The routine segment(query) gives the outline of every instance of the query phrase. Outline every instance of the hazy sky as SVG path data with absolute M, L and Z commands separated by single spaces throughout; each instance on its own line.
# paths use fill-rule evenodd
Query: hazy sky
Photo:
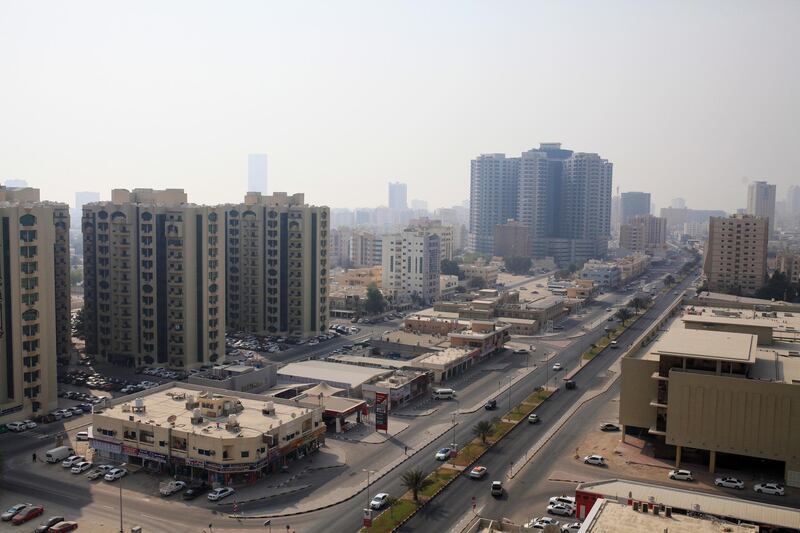
M 432 207 L 456 204 L 469 196 L 469 159 L 486 152 L 517 154 L 542 142 L 560 141 L 573 150 L 597 152 L 615 163 L 614 184 L 622 190 L 648 190 L 659 207 L 680 195 L 693 207 L 731 209 L 745 205 L 747 179 L 764 179 L 778 184 L 778 198 L 783 198 L 789 184 L 800 182 L 800 3 L 796 1 L 484 1 L 304 2 L 102 1 L 0 2 L 0 180 L 23 179 L 43 190 L 43 198 L 73 202 L 74 190 L 97 190 L 106 198 L 113 187 L 185 187 L 192 202 L 211 203 L 240 200 L 246 187 L 248 152 L 268 152 L 270 160 L 270 191 L 305 192 L 309 201 L 341 208 L 387 204 L 387 181 L 407 181 L 410 198 L 426 199 Z

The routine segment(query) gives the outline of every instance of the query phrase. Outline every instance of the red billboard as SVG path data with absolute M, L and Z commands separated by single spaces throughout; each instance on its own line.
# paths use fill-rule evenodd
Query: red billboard
M 388 394 L 376 392 L 375 395 L 375 424 L 376 430 L 381 430 L 388 431 L 388 405 L 389 399 Z

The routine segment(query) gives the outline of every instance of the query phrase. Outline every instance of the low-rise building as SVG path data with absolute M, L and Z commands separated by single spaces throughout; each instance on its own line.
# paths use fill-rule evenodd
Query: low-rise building
M 484 357 L 498 350 L 502 349 L 504 345 L 510 338 L 510 326 L 493 322 L 472 321 L 470 329 L 454 332 L 448 335 L 450 346 L 454 348 L 464 347 L 478 350 L 477 357 Z
M 278 383 L 325 383 L 333 387 L 344 389 L 348 395 L 360 398 L 362 394 L 362 385 L 381 377 L 391 374 L 391 370 L 372 368 L 318 360 L 309 360 L 299 362 L 289 363 L 278 370 Z
M 580 274 L 581 279 L 589 280 L 595 283 L 603 290 L 610 290 L 618 287 L 621 281 L 621 273 L 619 265 L 613 262 L 607 261 L 591 260 L 586 262 Z
M 464 279 L 468 281 L 473 278 L 480 278 L 485 282 L 487 287 L 494 287 L 497 283 L 499 272 L 499 267 L 495 265 L 477 264 L 462 264 L 460 267 L 464 274 Z
M 377 378 L 370 382 L 362 385 L 362 398 L 371 404 L 375 404 L 375 393 L 387 394 L 389 402 L 389 410 L 398 408 L 408 403 L 414 399 L 428 392 L 430 385 L 431 373 L 423 371 L 410 370 L 398 370 L 389 375 Z
M 136 465 L 182 477 L 229 485 L 251 483 L 269 473 L 275 471 L 293 459 L 304 457 L 324 443 L 325 426 L 322 420 L 323 409 L 315 402 L 289 401 L 252 394 L 202 387 L 190 384 L 169 383 L 146 391 L 135 398 L 125 397 L 111 401 L 93 413 L 89 446 L 94 449 L 96 460 L 103 459 Z
M 259 367 L 248 365 L 232 364 L 216 366 L 206 371 L 189 375 L 188 383 L 203 387 L 210 387 L 232 391 L 241 392 L 260 393 L 273 386 L 277 383 L 277 366 L 273 364 L 264 364 Z
M 458 276 L 454 275 L 440 275 L 439 279 L 440 281 L 440 300 L 449 300 L 454 298 L 458 290 L 459 284 Z

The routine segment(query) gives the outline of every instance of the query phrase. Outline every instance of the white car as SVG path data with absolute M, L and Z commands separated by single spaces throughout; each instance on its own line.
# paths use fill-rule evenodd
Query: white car
M 575 497 L 563 496 L 556 496 L 550 498 L 548 503 L 551 505 L 559 504 L 568 505 L 574 507 L 576 506 L 576 501 Z
M 785 490 L 783 486 L 776 483 L 762 483 L 754 486 L 754 492 L 759 493 L 783 496 L 785 495 Z
M 528 352 L 528 350 L 524 349 L 516 349 L 512 352 L 515 354 L 520 355 L 527 354 Z
M 605 466 L 604 458 L 599 455 L 594 454 L 584 457 L 584 463 L 599 466 Z
M 6 428 L 14 432 L 20 432 L 24 431 L 28 429 L 26 424 L 23 422 L 11 422 L 6 424 Z
M 679 469 L 677 470 L 671 470 L 669 473 L 669 478 L 675 480 L 689 481 L 693 481 L 693 477 L 692 472 L 688 470 Z
M 563 366 L 559 363 L 555 363 L 552 368 L 553 371 L 558 371 L 562 370 Z
M 533 424 L 538 423 L 539 423 L 540 420 L 537 414 L 533 413 L 528 416 L 528 422 Z
M 574 513 L 574 507 L 570 505 L 560 504 L 551 504 L 547 506 L 547 512 L 551 514 L 562 516 L 572 516 Z
M 475 479 L 482 479 L 486 475 L 488 471 L 486 467 L 482 466 L 476 466 L 469 472 L 469 477 Z
M 80 442 L 81 441 L 88 441 L 89 439 L 88 432 L 84 431 L 76 433 L 76 441 Z
M 82 461 L 75 464 L 71 469 L 71 474 L 79 474 L 91 468 L 93 463 L 86 461 Z
M 163 496 L 168 496 L 176 493 L 182 490 L 186 487 L 186 483 L 183 481 L 179 481 L 171 481 L 161 488 L 159 492 Z
M 733 477 L 725 477 L 721 478 L 716 478 L 714 482 L 716 486 L 725 487 L 725 488 L 744 489 L 744 485 L 743 481 Z
M 580 522 L 575 522 L 568 524 L 564 525 L 561 529 L 562 533 L 578 533 L 582 525 Z
M 377 493 L 373 498 L 370 503 L 370 508 L 373 509 L 378 510 L 384 507 L 388 501 L 389 495 L 388 493 Z
M 73 414 L 70 410 L 66 409 L 62 409 L 58 411 L 61 414 L 62 418 L 70 418 L 74 415 Z
M 116 480 L 120 479 L 126 475 L 127 471 L 122 468 L 113 468 L 106 473 L 104 477 L 105 481 L 109 481 L 112 482 Z
M 62 461 L 62 467 L 66 468 L 70 468 L 74 466 L 78 463 L 85 461 L 85 457 L 76 455 L 71 455 Z
M 451 456 L 451 449 L 446 447 L 441 449 L 435 454 L 435 458 L 436 460 L 445 461 Z
M 39 426 L 38 425 L 38 424 L 32 420 L 28 419 L 26 420 L 23 421 L 23 422 L 26 426 L 27 429 L 33 429 Z
M 543 526 L 540 528 L 544 530 L 544 526 L 551 525 L 559 525 L 560 523 L 559 521 L 552 518 L 548 516 L 544 516 L 542 517 L 535 518 L 530 522 L 534 527 L 537 525 Z
M 233 488 L 229 487 L 221 487 L 212 490 L 208 495 L 207 498 L 210 501 L 216 501 L 220 500 L 229 496 L 235 492 Z

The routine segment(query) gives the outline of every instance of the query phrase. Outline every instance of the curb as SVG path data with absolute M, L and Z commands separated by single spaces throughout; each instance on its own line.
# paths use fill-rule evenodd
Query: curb
M 343 499 L 312 509 L 287 513 L 282 513 L 242 516 L 244 515 L 229 515 L 229 517 L 241 520 L 258 519 L 281 518 L 302 515 L 330 508 L 350 500 L 359 495 L 366 488 L 360 488 Z M 452 429 L 452 424 L 440 433 L 432 437 L 428 443 L 416 449 L 413 453 L 406 455 L 404 460 L 394 465 L 373 480 L 371 484 L 381 479 L 406 462 L 406 460 L 420 452 L 431 443 Z
M 562 479 L 559 478 L 549 478 L 548 481 L 557 482 L 574 483 L 576 484 L 585 483 L 585 480 Z
M 300 491 L 305 490 L 312 485 L 308 484 L 281 493 L 265 496 L 258 498 L 247 500 L 218 503 L 217 506 L 227 506 L 240 505 L 244 504 L 257 502 L 292 494 Z M 239 515 L 228 515 L 234 518 Z

